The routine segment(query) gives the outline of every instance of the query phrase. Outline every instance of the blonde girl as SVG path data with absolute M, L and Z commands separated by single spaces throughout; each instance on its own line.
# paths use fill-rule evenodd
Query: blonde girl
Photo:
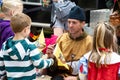
M 114 28 L 110 25 L 106 23 L 103 22 L 98 24 L 97 25 L 94 31 L 93 44 L 93 46 L 92 51 L 89 52 L 82 57 L 79 62 L 79 78 L 83 78 L 79 80 L 118 80 L 118 76 L 120 67 L 120 55 L 118 55 L 117 50 L 117 44 L 115 32 Z

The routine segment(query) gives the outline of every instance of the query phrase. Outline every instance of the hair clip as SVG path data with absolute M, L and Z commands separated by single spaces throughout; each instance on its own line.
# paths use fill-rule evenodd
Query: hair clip
M 110 52 L 110 49 L 104 48 L 99 48 L 99 51 Z

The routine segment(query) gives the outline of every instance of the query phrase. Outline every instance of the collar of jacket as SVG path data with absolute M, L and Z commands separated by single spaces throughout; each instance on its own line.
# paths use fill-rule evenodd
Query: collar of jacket
M 85 39 L 83 38 L 87 37 L 87 33 L 84 31 L 80 36 L 75 39 L 70 36 L 70 33 L 69 36 L 72 40 L 80 41 L 79 40 Z

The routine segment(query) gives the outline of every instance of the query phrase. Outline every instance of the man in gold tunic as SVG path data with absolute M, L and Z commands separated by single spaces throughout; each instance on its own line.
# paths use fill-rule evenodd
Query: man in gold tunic
M 83 28 L 85 25 L 85 18 L 86 20 L 85 15 L 83 9 L 78 6 L 76 6 L 72 8 L 69 14 L 68 21 L 68 32 L 63 34 L 58 38 L 57 43 L 58 43 L 61 50 L 65 59 L 68 64 L 69 65 L 71 66 L 73 70 L 72 75 L 77 75 L 78 73 L 78 61 L 82 56 L 83 55 L 91 50 L 92 46 L 92 37 L 85 32 Z

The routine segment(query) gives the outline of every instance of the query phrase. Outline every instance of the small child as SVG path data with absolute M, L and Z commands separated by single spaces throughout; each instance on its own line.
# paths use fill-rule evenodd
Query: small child
M 118 75 L 120 74 L 119 70 L 120 72 L 120 55 L 118 55 L 117 50 L 117 48 L 116 35 L 115 36 L 116 33 L 112 26 L 106 23 L 99 23 L 96 27 L 94 33 L 93 42 L 93 46 L 92 51 L 89 52 L 82 57 L 79 61 L 79 76 L 80 80 L 118 80 L 119 76 Z
M 23 9 L 23 4 L 21 0 L 3 0 L 2 4 L 1 5 L 1 10 L 4 15 L 4 18 L 2 19 L 0 19 L 0 48 L 1 50 L 2 45 L 9 37 L 14 36 L 14 34 L 10 26 L 10 21 L 11 17 L 17 13 L 22 13 Z
M 5 43 L 4 41 L 0 54 L 0 79 L 2 79 L 2 78 L 5 74 L 5 72 L 7 76 L 7 80 L 35 80 L 36 78 L 36 68 L 42 69 L 43 68 L 47 68 L 51 66 L 54 62 L 54 60 L 52 59 L 43 59 L 41 58 L 42 52 L 41 53 L 37 47 L 36 49 L 36 46 L 32 43 L 29 41 L 27 37 L 29 36 L 31 25 L 31 21 L 30 17 L 23 13 L 19 13 L 15 15 L 11 18 L 11 20 L 10 24 L 15 35 L 14 37 L 10 37 Z

